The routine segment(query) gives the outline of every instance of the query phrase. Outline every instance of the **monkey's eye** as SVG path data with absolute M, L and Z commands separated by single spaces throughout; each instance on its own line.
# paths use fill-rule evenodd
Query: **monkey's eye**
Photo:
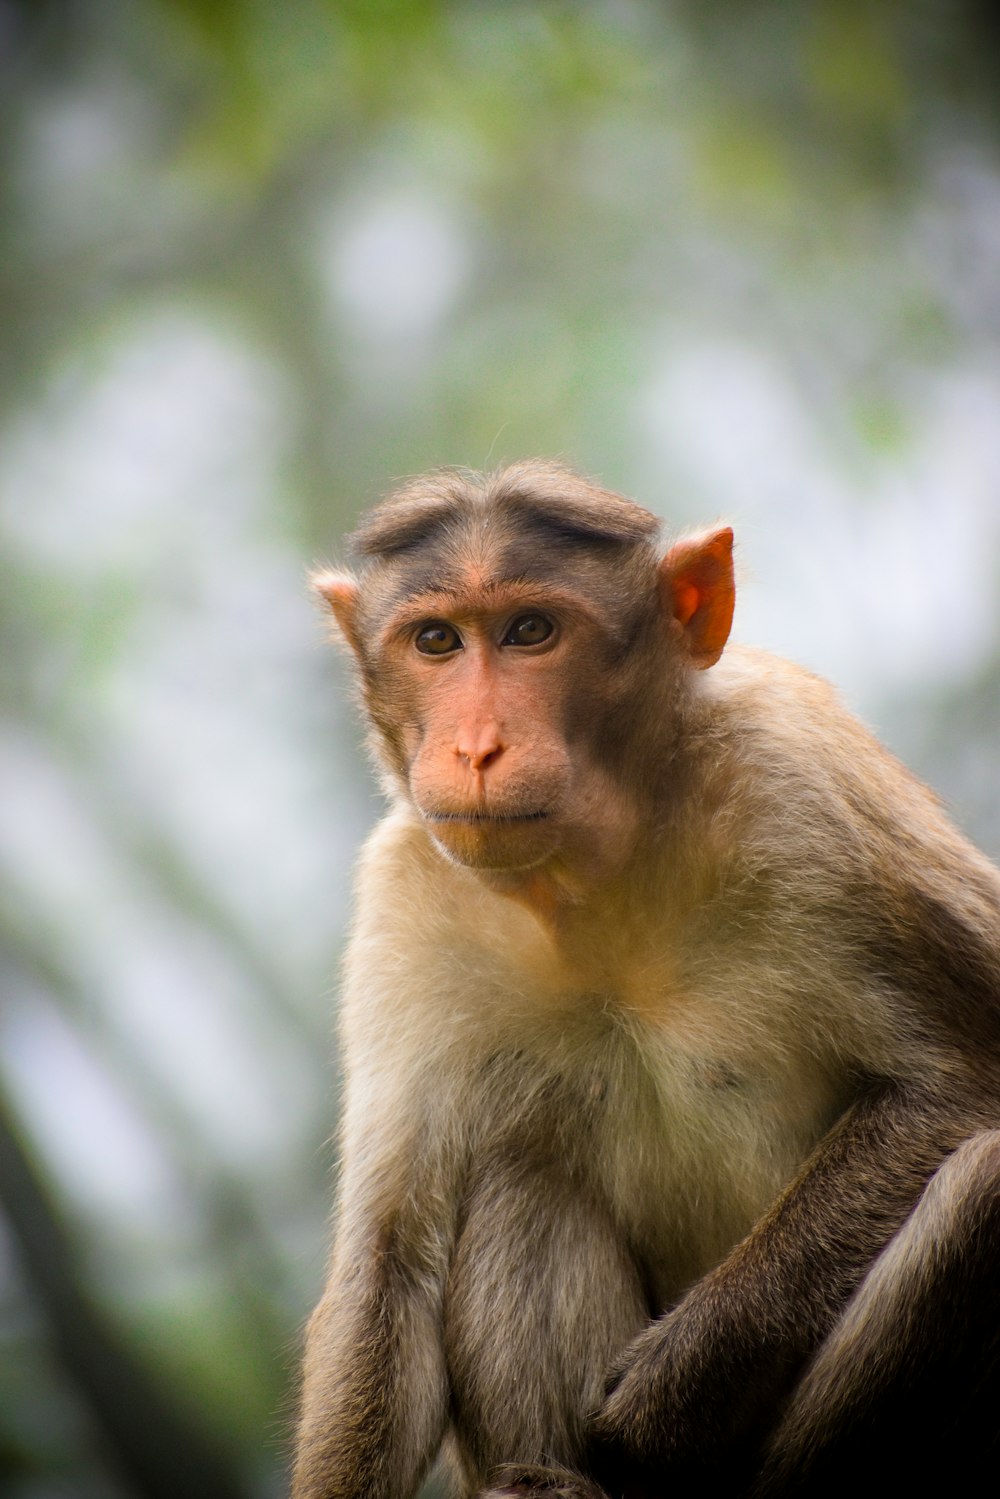
M 549 618 L 539 614 L 527 614 L 515 620 L 508 630 L 502 642 L 503 645 L 518 646 L 534 646 L 546 640 L 553 634 L 554 626 Z
M 444 655 L 455 651 L 461 647 L 462 641 L 455 628 L 444 622 L 435 622 L 423 627 L 417 635 L 415 641 L 416 649 L 425 655 Z

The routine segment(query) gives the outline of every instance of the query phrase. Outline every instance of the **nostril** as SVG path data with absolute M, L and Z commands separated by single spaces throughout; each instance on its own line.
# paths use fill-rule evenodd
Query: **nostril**
M 466 762 L 471 770 L 475 772 L 484 771 L 497 761 L 504 751 L 504 747 L 495 737 L 491 736 L 478 745 L 474 747 L 460 743 L 456 747 L 456 755 Z

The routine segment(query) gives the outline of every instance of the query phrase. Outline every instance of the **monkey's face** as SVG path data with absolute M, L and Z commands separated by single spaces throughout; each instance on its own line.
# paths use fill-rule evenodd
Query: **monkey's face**
M 590 845 L 603 808 L 619 800 L 598 749 L 602 726 L 608 722 L 616 691 L 602 663 L 608 651 L 599 619 L 586 598 L 572 591 L 523 582 L 492 582 L 479 576 L 457 589 L 426 591 L 409 598 L 385 621 L 365 659 L 369 706 L 388 753 L 430 835 L 448 857 L 473 869 L 505 871 L 534 868 L 558 856 L 575 856 L 584 829 Z
M 360 580 L 345 574 L 320 573 L 313 583 L 331 607 L 356 659 L 380 758 L 411 801 L 432 839 L 449 858 L 489 876 L 538 871 L 589 879 L 619 867 L 636 840 L 652 784 L 663 775 L 663 747 L 693 671 L 711 665 L 722 652 L 732 614 L 732 532 L 727 528 L 677 544 L 661 558 L 652 540 L 658 525 L 649 512 L 553 466 L 531 464 L 509 470 L 482 488 L 455 472 L 416 482 L 375 510 L 355 539 L 368 564 Z

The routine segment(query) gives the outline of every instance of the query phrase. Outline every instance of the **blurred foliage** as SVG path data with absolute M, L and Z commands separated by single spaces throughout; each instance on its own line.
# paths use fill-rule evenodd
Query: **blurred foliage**
M 849 678 L 880 722 L 1000 849 L 993 785 L 998 719 L 997 343 L 1000 335 L 997 15 L 983 3 L 593 0 L 579 4 L 453 0 L 0 0 L 0 690 L 5 808 L 0 826 L 4 1178 L 0 1281 L 0 1483 L 17 1497 L 279 1492 L 297 1329 L 320 1280 L 332 1117 L 327 1006 L 345 915 L 352 851 L 373 809 L 302 589 L 302 571 L 396 475 L 446 461 L 481 465 L 529 452 L 562 453 L 686 521 L 729 508 L 757 538 L 763 635 Z M 85 1347 L 66 1348 L 67 1318 L 86 1328 Z

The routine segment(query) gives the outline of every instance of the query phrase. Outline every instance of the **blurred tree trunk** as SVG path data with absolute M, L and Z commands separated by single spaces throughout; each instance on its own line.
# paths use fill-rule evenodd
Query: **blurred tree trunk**
M 121 1340 L 84 1290 L 71 1239 L 42 1180 L 8 1101 L 0 1091 L 0 1201 L 28 1283 L 46 1322 L 57 1357 L 84 1406 L 89 1410 L 111 1464 L 138 1499 L 246 1499 L 246 1489 L 200 1429 L 181 1411 Z

